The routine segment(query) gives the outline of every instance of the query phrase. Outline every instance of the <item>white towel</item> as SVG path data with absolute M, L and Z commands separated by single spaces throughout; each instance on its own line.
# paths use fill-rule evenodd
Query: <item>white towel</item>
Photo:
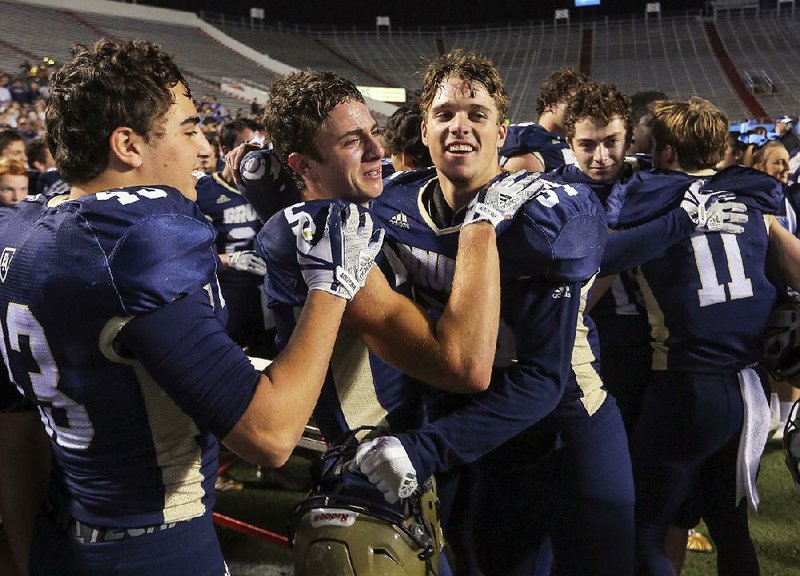
M 752 510 L 756 511 L 760 500 L 756 484 L 756 476 L 761 458 L 769 433 L 771 412 L 758 375 L 752 368 L 744 368 L 738 375 L 744 408 L 743 421 L 738 451 L 737 470 L 736 503 L 740 502 L 743 497 L 747 497 L 748 504 Z

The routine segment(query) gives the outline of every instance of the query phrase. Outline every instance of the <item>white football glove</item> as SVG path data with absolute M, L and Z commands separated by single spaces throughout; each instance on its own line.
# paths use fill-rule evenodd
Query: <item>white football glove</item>
M 298 260 L 303 277 L 309 290 L 323 290 L 340 297 L 350 300 L 364 284 L 375 258 L 381 247 L 384 233 L 382 229 L 373 230 L 373 223 L 369 213 L 360 213 L 355 203 L 346 205 L 331 203 L 324 230 L 321 235 L 314 232 L 314 224 L 307 215 L 301 217 L 297 231 Z
M 697 231 L 704 232 L 741 233 L 744 229 L 744 224 L 750 219 L 746 213 L 747 208 L 744 204 L 732 201 L 736 194 L 725 192 L 712 192 L 699 189 L 705 182 L 698 179 L 685 193 L 680 207 L 685 210 L 694 224 Z
M 245 251 L 236 251 L 228 254 L 228 266 L 231 268 L 256 275 L 263 276 L 266 274 L 266 264 L 264 260 L 258 256 L 251 250 Z
M 361 443 L 357 448 L 355 457 L 350 465 L 350 470 L 355 472 L 359 471 L 382 492 L 387 502 L 394 503 L 400 499 L 411 496 L 418 487 L 418 482 L 416 472 L 404 448 L 398 438 L 391 436 L 383 436 L 373 440 Z
M 504 222 L 511 221 L 521 206 L 538 191 L 542 188 L 542 183 L 538 181 L 541 174 L 522 170 L 512 174 L 510 173 L 502 175 L 493 181 L 486 190 L 481 190 L 470 202 L 464 221 L 464 226 L 481 221 L 489 221 L 496 229 Z

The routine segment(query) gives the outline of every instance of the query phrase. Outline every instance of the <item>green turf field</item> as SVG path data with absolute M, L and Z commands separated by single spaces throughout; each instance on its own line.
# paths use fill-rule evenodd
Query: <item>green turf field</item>
M 758 485 L 761 496 L 761 505 L 758 513 L 751 513 L 751 530 L 759 555 L 762 576 L 800 576 L 800 497 L 794 492 L 789 474 L 785 467 L 783 452 L 778 444 L 769 444 L 764 454 Z M 237 465 L 232 471 L 232 475 L 246 481 L 246 489 L 239 493 L 222 493 L 218 495 L 217 511 L 252 523 L 285 535 L 289 511 L 303 496 L 303 492 L 289 492 L 265 488 L 255 480 L 255 468 L 248 465 Z M 219 530 L 220 539 L 233 576 L 289 576 L 293 574 L 289 552 L 274 545 L 256 541 L 252 538 L 225 530 Z M 688 552 L 683 576 L 711 576 L 716 574 L 716 555 Z M 296 456 L 290 460 L 290 470 L 297 474 L 306 474 L 308 459 Z M 706 528 L 701 525 L 699 529 L 708 535 Z

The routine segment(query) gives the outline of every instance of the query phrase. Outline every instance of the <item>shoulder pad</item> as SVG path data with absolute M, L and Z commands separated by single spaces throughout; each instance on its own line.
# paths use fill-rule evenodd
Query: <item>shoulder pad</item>
M 554 282 L 573 282 L 586 280 L 598 271 L 607 233 L 603 207 L 591 190 L 580 184 L 575 185 L 563 184 L 542 178 L 545 187 L 524 205 L 509 228 L 498 239 L 502 275 L 506 277 L 522 277 L 531 276 Z
M 133 315 L 145 313 L 161 307 L 214 281 L 218 259 L 214 242 L 216 231 L 206 220 L 196 205 L 172 187 L 131 187 L 106 191 L 78 200 L 65 201 L 56 210 L 74 210 L 84 221 L 106 256 L 113 283 L 126 312 Z

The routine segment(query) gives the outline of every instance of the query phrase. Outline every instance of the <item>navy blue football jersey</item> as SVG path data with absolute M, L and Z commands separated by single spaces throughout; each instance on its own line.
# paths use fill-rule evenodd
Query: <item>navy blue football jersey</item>
M 241 181 L 239 188 L 244 196 L 255 209 L 262 221 L 266 222 L 277 212 L 289 206 L 300 202 L 300 192 L 289 168 L 282 164 L 273 150 L 269 148 L 262 149 L 249 152 L 243 158 L 240 167 Z
M 219 171 L 198 180 L 196 186 L 198 207 L 213 225 L 217 232 L 216 243 L 218 254 L 253 249 L 256 236 L 263 224 L 256 211 L 237 189 L 226 183 Z M 257 286 L 261 284 L 261 278 L 253 274 L 229 268 L 220 273 L 220 281 L 224 287 L 231 285 Z
M 607 397 L 595 369 L 581 310 L 585 302 L 586 290 L 598 269 L 607 231 L 602 207 L 590 190 L 581 186 L 574 187 L 542 178 L 539 194 L 526 203 L 507 230 L 498 237 L 502 282 L 501 327 L 495 361 L 496 368 L 489 391 L 476 395 L 471 403 L 417 430 L 397 435 L 408 449 L 417 472 L 423 477 L 474 460 L 552 412 L 560 402 L 581 398 L 588 414 L 595 412 Z M 405 277 L 412 286 L 416 300 L 433 314 L 440 313 L 449 296 L 454 273 L 460 224 L 454 219 L 450 226 L 438 226 L 433 215 L 437 182 L 433 168 L 421 171 L 400 173 L 386 182 L 383 194 L 372 203 L 371 212 L 386 230 L 385 249 L 394 252 L 398 277 Z
M 47 208 L 47 204 L 52 197 L 48 195 L 30 196 L 13 206 L 7 207 L 0 207 L 0 246 L 3 250 L 0 254 L 0 282 L 5 283 L 10 264 L 17 249 L 25 240 L 34 222 Z M 22 390 L 15 387 L 11 379 L 10 371 L 4 357 L 4 368 L 0 374 L 0 412 L 35 409 L 34 405 L 26 398 Z
M 208 310 L 212 327 L 220 333 L 224 320 L 215 276 L 218 262 L 213 229 L 192 202 L 170 187 L 129 187 L 85 196 L 42 211 L 22 238 L 3 238 L 6 259 L 0 290 L 0 317 L 4 334 L 2 349 L 14 383 L 38 406 L 51 443 L 59 473 L 54 475 L 50 498 L 64 513 L 89 525 L 120 528 L 157 525 L 198 517 L 209 511 L 213 502 L 218 450 L 215 434 L 225 437 L 248 405 L 254 381 L 245 382 L 245 394 L 228 382 L 222 392 L 211 394 L 179 379 L 156 382 L 143 364 L 118 342 L 118 335 L 140 318 L 150 318 L 180 302 L 196 301 Z M 181 359 L 189 367 L 198 360 L 189 356 Z M 180 329 L 197 330 L 197 323 Z
M 425 421 L 421 385 L 392 368 L 370 352 L 364 343 L 351 333 L 341 330 L 338 335 L 330 363 L 330 367 L 313 417 L 328 442 L 335 442 L 359 426 L 384 426 L 395 432 L 419 426 Z M 307 297 L 307 288 L 298 265 L 295 228 L 301 215 L 306 214 L 319 226 L 324 226 L 328 208 L 334 200 L 317 200 L 297 204 L 285 209 L 271 218 L 258 235 L 256 250 L 266 260 L 269 271 L 264 287 L 275 317 L 278 349 L 284 348 L 294 328 L 296 318 Z
M 705 372 L 736 371 L 756 361 L 759 353 L 759 341 L 776 298 L 776 288 L 767 278 L 765 263 L 768 240 L 766 226 L 762 215 L 778 211 L 782 199 L 779 182 L 763 173 L 735 166 L 705 178 L 677 172 L 644 172 L 614 190 L 608 204 L 618 208 L 610 218 L 619 227 L 634 226 L 679 205 L 685 191 L 691 186 L 747 205 L 750 218 L 742 234 L 696 233 L 668 248 L 663 255 L 637 268 L 636 275 L 647 309 L 653 340 L 653 369 Z
M 545 171 L 553 170 L 567 164 L 576 164 L 575 156 L 564 137 L 547 130 L 537 123 L 520 123 L 509 125 L 505 141 L 499 152 L 502 166 L 509 158 L 525 154 L 536 154 L 543 163 Z

